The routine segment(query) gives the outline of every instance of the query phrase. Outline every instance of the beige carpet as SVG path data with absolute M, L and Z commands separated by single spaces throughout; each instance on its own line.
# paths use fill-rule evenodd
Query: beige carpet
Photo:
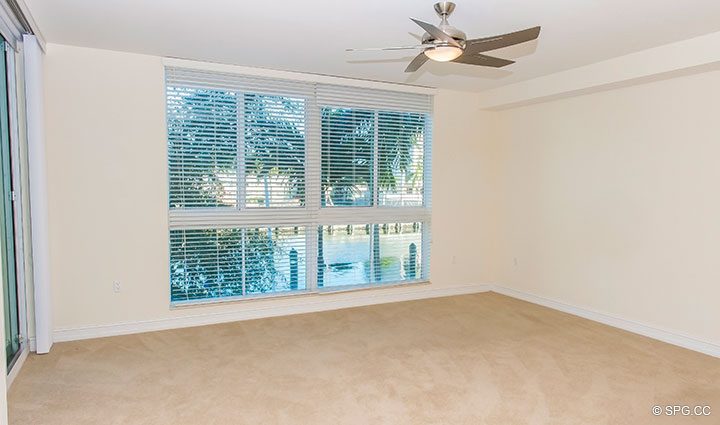
M 195 328 L 56 344 L 49 355 L 29 357 L 9 393 L 10 424 L 199 424 L 587 424 L 720 424 L 720 360 L 493 293 L 479 294 L 391 304 Z M 656 404 L 710 405 L 715 411 L 708 417 L 654 417 L 650 409 Z

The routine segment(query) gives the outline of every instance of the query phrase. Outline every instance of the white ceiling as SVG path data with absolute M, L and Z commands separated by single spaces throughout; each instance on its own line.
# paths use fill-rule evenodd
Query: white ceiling
M 539 40 L 493 52 L 497 56 L 514 59 L 519 62 L 503 69 L 491 69 L 459 64 L 428 63 L 416 74 L 402 72 L 413 54 L 403 51 L 347 53 L 344 48 L 413 45 L 416 41 L 411 34 L 420 35 L 423 31 L 409 20 L 410 16 L 433 23 L 439 21 L 432 8 L 433 1 L 401 0 L 278 0 L 263 2 L 227 0 L 25 0 L 48 42 L 285 70 L 299 71 L 455 89 L 478 91 L 528 79 L 720 30 L 720 0 L 460 0 L 449 22 L 474 38 L 508 32 L 538 25 L 543 27 Z

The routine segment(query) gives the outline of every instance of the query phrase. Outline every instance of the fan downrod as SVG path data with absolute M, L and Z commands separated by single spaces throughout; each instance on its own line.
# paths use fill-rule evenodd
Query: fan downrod
M 439 2 L 434 4 L 434 9 L 438 15 L 442 18 L 447 18 L 454 10 L 456 5 L 452 2 L 448 1 Z

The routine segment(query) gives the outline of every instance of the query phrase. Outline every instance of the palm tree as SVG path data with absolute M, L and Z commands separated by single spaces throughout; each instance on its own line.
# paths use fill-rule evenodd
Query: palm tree
M 416 161 L 413 155 L 418 143 L 422 143 L 422 136 L 424 129 L 424 115 L 415 113 L 323 107 L 321 117 L 321 133 L 322 155 L 321 174 L 322 206 L 371 206 L 376 193 L 398 189 L 398 178 L 417 184 L 422 181 L 422 161 Z M 318 286 L 322 286 L 324 277 L 323 236 L 322 226 L 318 232 L 319 245 L 318 258 Z M 374 237 L 372 242 L 375 264 L 379 264 L 379 238 Z M 381 267 L 377 266 L 371 273 L 375 281 L 381 280 Z M 375 172 L 377 176 L 377 188 L 373 188 Z M 373 159 L 377 151 L 377 169 Z M 376 227 L 373 234 L 377 235 Z

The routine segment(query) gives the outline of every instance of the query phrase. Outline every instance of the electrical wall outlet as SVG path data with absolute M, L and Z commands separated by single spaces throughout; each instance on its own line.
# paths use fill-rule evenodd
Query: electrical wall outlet
M 121 285 L 119 281 L 114 281 L 113 284 L 113 290 L 115 293 L 119 293 L 121 290 Z

